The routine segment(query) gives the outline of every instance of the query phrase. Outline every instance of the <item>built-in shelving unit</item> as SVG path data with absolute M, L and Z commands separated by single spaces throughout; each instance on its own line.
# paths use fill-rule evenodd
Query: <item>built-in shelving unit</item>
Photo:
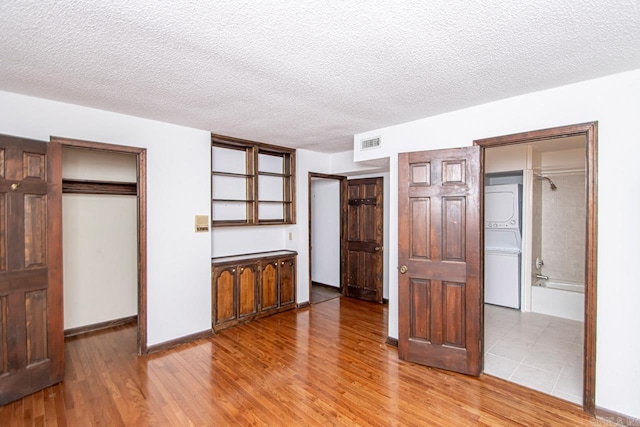
M 212 134 L 212 226 L 222 226 L 288 224 L 295 223 L 295 150 L 287 148 L 252 141 Z

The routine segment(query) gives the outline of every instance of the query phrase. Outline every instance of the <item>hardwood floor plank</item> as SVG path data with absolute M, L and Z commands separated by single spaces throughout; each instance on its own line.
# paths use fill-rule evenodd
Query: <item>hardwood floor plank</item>
M 211 337 L 148 356 L 136 356 L 136 326 L 125 325 L 66 339 L 66 373 L 64 382 L 0 408 L 0 426 L 217 426 L 234 425 L 277 426 L 301 425 L 318 426 L 388 425 L 395 426 L 477 426 L 547 425 L 552 426 L 593 425 L 599 423 L 574 405 L 490 376 L 475 378 L 400 361 L 397 356 L 397 348 L 387 345 L 387 314 L 385 306 L 343 298 L 337 298 L 297 312 L 291 311 L 225 330 Z

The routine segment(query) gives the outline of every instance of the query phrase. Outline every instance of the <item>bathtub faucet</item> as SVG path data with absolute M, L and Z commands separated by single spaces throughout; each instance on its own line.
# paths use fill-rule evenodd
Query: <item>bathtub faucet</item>
M 540 274 L 536 274 L 536 278 L 545 280 L 549 280 L 549 276 L 544 275 Z

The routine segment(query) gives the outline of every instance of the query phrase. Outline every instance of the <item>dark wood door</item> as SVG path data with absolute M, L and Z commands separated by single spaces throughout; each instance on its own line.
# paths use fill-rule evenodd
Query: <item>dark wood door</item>
M 235 295 L 235 286 L 236 266 L 228 266 L 226 267 L 217 267 L 213 269 L 213 299 L 212 303 L 213 311 L 213 323 L 214 327 L 236 320 L 237 318 Z
M 257 297 L 258 293 L 258 263 L 249 263 L 238 267 L 238 316 L 240 319 L 256 315 L 258 311 L 258 301 Z
M 277 261 L 274 261 L 264 264 L 261 273 L 261 285 L 260 294 L 261 302 L 260 306 L 262 312 L 278 308 L 277 270 L 278 266 Z
M 480 147 L 464 148 L 399 154 L 399 218 L 399 357 L 404 360 L 473 375 L 480 375 L 482 367 L 482 318 L 481 245 L 480 220 L 481 204 Z
M 346 257 L 343 270 L 346 296 L 382 303 L 383 299 L 383 178 L 367 178 L 361 179 L 348 180 L 347 184 L 346 245 Z
M 60 153 L 59 146 L 50 147 L 47 143 L 0 135 L 0 406 L 63 380 L 64 371 L 61 262 L 61 202 Z
M 284 307 L 295 304 L 295 258 L 280 259 L 279 280 L 279 306 Z

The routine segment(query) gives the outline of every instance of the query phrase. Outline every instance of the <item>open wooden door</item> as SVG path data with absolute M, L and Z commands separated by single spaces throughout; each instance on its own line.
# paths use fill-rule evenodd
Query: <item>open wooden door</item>
M 343 221 L 347 220 L 346 229 L 346 254 L 344 258 L 343 279 L 345 296 L 383 303 L 383 177 L 347 180 L 347 214 Z
M 482 320 L 481 243 L 480 222 L 481 206 L 480 189 L 482 182 L 480 171 L 480 147 L 474 147 L 399 154 L 399 218 L 399 357 L 403 360 L 477 376 L 482 372 Z
M 61 210 L 60 147 L 43 142 L 0 135 L 0 406 L 61 381 L 64 375 L 63 311 L 62 307 Z

